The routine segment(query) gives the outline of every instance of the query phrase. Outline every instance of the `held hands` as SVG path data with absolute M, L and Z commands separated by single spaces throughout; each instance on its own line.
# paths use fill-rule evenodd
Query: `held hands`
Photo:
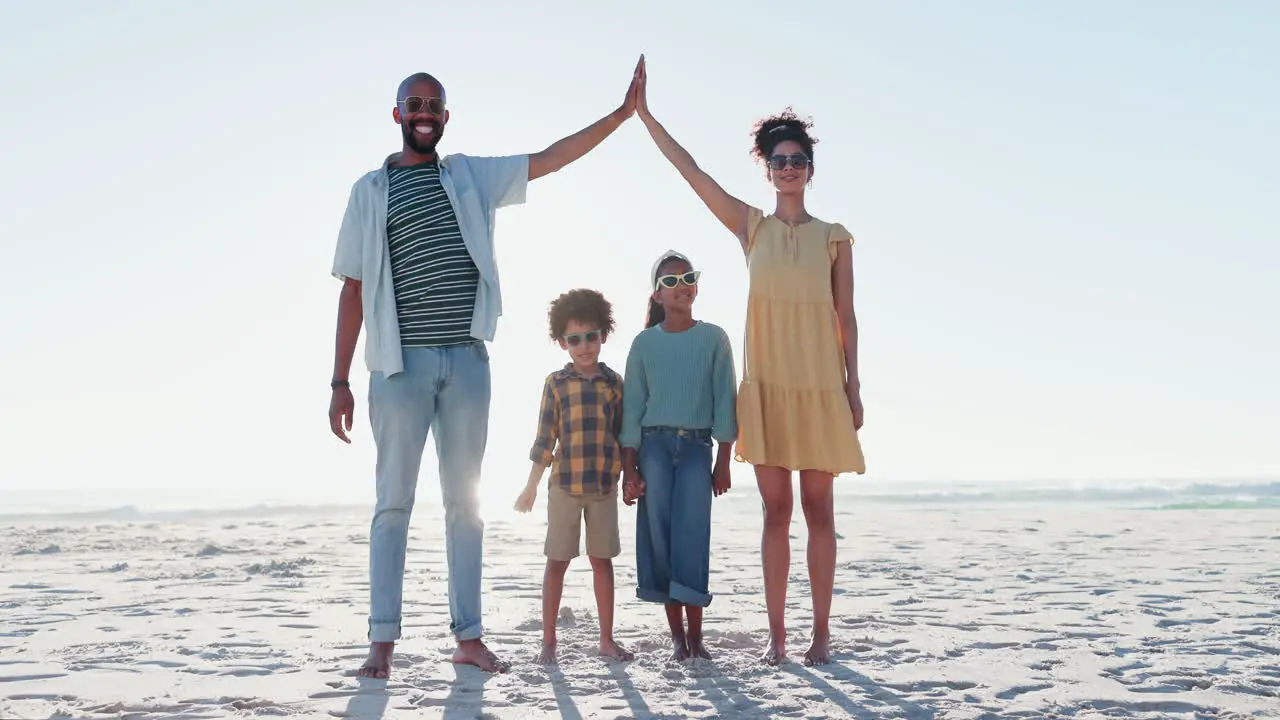
M 354 397 L 349 387 L 340 386 L 333 388 L 328 414 L 331 430 L 337 438 L 350 445 L 351 441 L 346 433 L 352 429 L 354 410 Z
M 645 483 L 638 470 L 632 469 L 624 471 L 623 481 L 622 485 L 623 489 L 623 503 L 630 506 L 635 504 L 639 498 L 645 494 Z

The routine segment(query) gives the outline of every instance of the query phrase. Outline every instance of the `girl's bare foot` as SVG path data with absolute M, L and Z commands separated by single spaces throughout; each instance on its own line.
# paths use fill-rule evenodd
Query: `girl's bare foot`
M 369 653 L 361 668 L 357 672 L 357 676 L 378 679 L 388 679 L 394 646 L 394 642 L 372 642 L 370 648 Z
M 694 658 L 699 658 L 707 660 L 711 660 L 712 656 L 706 648 L 702 641 L 701 637 L 690 637 L 689 642 L 689 648 L 690 656 Z
M 601 641 L 599 653 L 601 656 L 613 658 L 622 661 L 631 661 L 635 656 L 612 639 Z
M 690 658 L 690 652 L 688 647 L 682 639 L 681 641 L 675 643 L 674 653 L 671 657 L 671 662 L 682 662 Z
M 557 665 L 556 651 L 556 647 L 555 643 L 548 643 L 544 641 L 539 654 L 536 659 L 536 663 L 542 665 Z
M 826 634 L 820 635 L 815 633 L 814 637 L 811 644 L 804 657 L 804 664 L 810 666 L 827 664 L 831 662 L 829 643 L 829 638 Z
M 776 666 L 788 660 L 785 650 L 785 646 L 783 641 L 771 639 L 762 657 L 762 659 L 766 664 Z
M 473 665 L 487 672 L 504 673 L 510 669 L 510 664 L 497 658 L 480 639 L 460 641 L 451 661 L 456 664 L 468 664 Z

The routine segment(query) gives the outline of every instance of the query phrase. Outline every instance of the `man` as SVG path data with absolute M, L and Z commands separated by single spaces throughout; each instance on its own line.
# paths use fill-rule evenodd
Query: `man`
M 533 154 L 503 157 L 439 156 L 435 150 L 449 122 L 444 86 L 428 73 L 413 74 L 400 84 L 392 117 L 402 130 L 402 150 L 354 183 L 340 230 L 332 273 L 343 281 L 339 302 L 329 418 L 332 432 L 348 444 L 355 403 L 347 381 L 361 325 L 367 330 L 365 360 L 370 373 L 369 408 L 377 453 L 375 513 L 370 527 L 370 653 L 358 674 L 367 677 L 388 678 L 394 644 L 401 634 L 402 593 L 408 529 L 422 455 L 429 432 L 435 439 L 444 507 L 451 629 L 458 644 L 452 660 L 498 673 L 509 668 L 482 643 L 481 594 L 483 524 L 478 511 L 478 482 L 486 443 L 490 397 L 490 374 L 486 341 L 492 341 L 502 305 L 494 256 L 492 217 L 496 208 L 524 202 L 527 182 L 563 168 L 596 147 L 634 113 L 639 63 L 622 105 L 596 123 Z

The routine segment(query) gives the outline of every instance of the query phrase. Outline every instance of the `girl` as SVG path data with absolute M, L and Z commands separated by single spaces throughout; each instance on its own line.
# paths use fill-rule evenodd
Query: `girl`
M 853 302 L 852 236 L 842 225 L 815 219 L 805 208 L 805 190 L 814 176 L 814 139 L 809 133 L 810 126 L 789 110 L 759 123 L 753 130 L 753 154 L 763 163 L 775 194 L 775 209 L 770 215 L 726 193 L 665 130 L 647 108 L 647 75 L 642 58 L 637 93 L 637 111 L 658 147 L 722 224 L 736 236 L 749 265 L 749 283 L 745 362 L 738 408 L 741 429 L 737 456 L 754 466 L 764 509 L 762 561 L 771 640 L 763 659 L 774 665 L 786 659 L 784 614 L 790 558 L 789 529 L 793 505 L 790 473 L 800 473 L 801 502 L 809 533 L 807 556 L 814 617 L 812 643 L 805 655 L 806 664 L 829 663 L 829 622 L 836 558 L 832 486 L 835 474 L 866 472 L 857 432 L 864 424 L 857 357 L 857 325 Z
M 711 658 L 702 641 L 702 610 L 712 601 L 709 589 L 710 520 L 712 499 L 730 488 L 729 464 L 736 435 L 736 377 L 728 335 L 718 326 L 693 319 L 692 308 L 700 275 L 684 255 L 670 250 L 659 257 L 650 276 L 651 294 L 646 328 L 633 341 L 626 364 L 620 443 L 623 447 L 624 501 L 629 506 L 638 502 L 636 548 L 639 599 L 664 604 L 673 639 L 675 662 L 694 657 Z M 713 468 L 712 440 L 719 446 Z

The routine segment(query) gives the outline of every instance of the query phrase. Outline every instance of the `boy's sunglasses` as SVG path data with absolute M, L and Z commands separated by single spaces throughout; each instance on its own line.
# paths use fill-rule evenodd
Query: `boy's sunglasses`
M 787 166 L 788 162 L 796 169 L 803 170 L 809 166 L 810 162 L 808 157 L 802 153 L 794 153 L 789 155 L 773 155 L 769 157 L 768 164 L 770 169 L 776 171 L 782 170 Z
M 584 340 L 589 343 L 597 342 L 601 339 L 602 335 L 601 331 L 597 330 L 593 330 L 583 333 L 565 334 L 564 339 L 567 345 L 575 347 L 582 343 Z
M 661 276 L 656 279 L 656 287 L 661 288 L 673 289 L 678 286 L 681 282 L 688 286 L 693 286 L 697 284 L 700 276 L 700 271 L 694 270 L 679 275 L 671 274 Z
M 445 103 L 444 99 L 434 97 L 428 98 L 417 96 L 407 96 L 402 102 L 405 111 L 409 113 L 416 113 L 421 112 L 425 109 L 429 113 L 439 116 L 445 112 Z

